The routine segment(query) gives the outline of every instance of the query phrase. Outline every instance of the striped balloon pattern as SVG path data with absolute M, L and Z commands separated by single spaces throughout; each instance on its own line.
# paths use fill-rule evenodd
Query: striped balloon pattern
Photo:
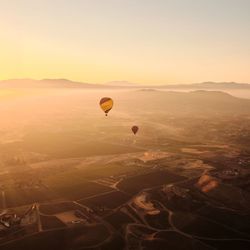
M 105 113 L 106 117 L 108 113 L 112 108 L 113 106 L 113 100 L 111 98 L 107 97 L 103 97 L 100 101 L 100 103 L 99 103 L 101 108 Z

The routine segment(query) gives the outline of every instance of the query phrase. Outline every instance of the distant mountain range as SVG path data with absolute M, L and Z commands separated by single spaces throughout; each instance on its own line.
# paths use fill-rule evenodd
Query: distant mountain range
M 236 89 L 250 89 L 250 84 L 245 83 L 227 82 L 208 82 L 189 84 L 183 84 L 161 85 L 140 85 L 135 83 L 131 83 L 126 81 L 114 81 L 108 82 L 104 84 L 93 84 L 73 81 L 65 79 L 44 79 L 40 80 L 26 79 L 12 79 L 8 80 L 4 80 L 0 81 L 0 88 L 92 88 L 137 88 L 141 89 L 141 88 L 164 89 L 183 89 L 206 90 L 213 90 Z
M 136 86 L 138 87 L 139 85 L 135 83 L 133 83 L 126 81 L 111 81 L 106 83 L 103 85 L 112 86 L 127 86 L 131 87 L 132 86 Z
M 40 80 L 26 79 L 9 79 L 11 80 L 6 80 L 0 81 L 0 88 L 95 88 L 104 87 L 104 86 L 96 84 L 92 84 L 86 83 L 77 82 L 65 79 L 44 79 Z
M 250 89 L 250 84 L 245 83 L 227 82 L 205 82 L 201 83 L 185 84 L 179 84 L 159 85 L 140 85 L 135 83 L 131 83 L 126 81 L 114 81 L 106 83 L 109 86 L 124 87 L 143 88 L 167 89 L 190 89 L 199 90 L 199 89 L 203 90 L 208 89 L 212 89 L 216 90 L 216 89 L 220 90 L 227 89 Z
M 224 89 L 250 89 L 250 84 L 245 83 L 227 82 L 203 82 L 203 83 L 185 84 L 181 84 L 169 85 L 159 86 L 160 88 L 173 89 L 212 89 L 216 90 L 217 89 L 223 90 Z

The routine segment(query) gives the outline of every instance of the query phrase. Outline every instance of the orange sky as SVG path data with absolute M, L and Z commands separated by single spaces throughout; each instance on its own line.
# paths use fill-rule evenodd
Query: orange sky
M 76 0 L 72 1 L 62 0 L 30 0 L 14 1 L 1 0 L 0 15 L 1 22 L 0 41 L 0 79 L 21 78 L 64 78 L 84 82 L 103 83 L 108 81 L 119 80 L 149 84 L 186 83 L 209 81 L 225 81 L 250 82 L 249 70 L 250 66 L 250 17 L 248 12 L 250 8 L 250 1 L 244 0 L 212 0 L 208 1 L 192 0 L 178 0 L 174 1 L 166 0 L 104 0 Z

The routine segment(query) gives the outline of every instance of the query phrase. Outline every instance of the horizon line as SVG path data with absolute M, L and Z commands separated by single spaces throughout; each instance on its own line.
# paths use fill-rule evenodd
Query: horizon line
M 65 78 L 43 78 L 39 79 L 33 78 L 11 78 L 7 79 L 0 79 L 0 82 L 7 81 L 26 81 L 24 80 L 31 81 L 66 81 L 74 83 L 82 84 L 97 85 L 101 85 L 110 84 L 115 83 L 113 84 L 120 83 L 120 84 L 124 83 L 124 85 L 119 85 L 122 86 L 127 86 L 126 84 L 130 85 L 131 87 L 136 86 L 164 86 L 183 85 L 187 85 L 204 84 L 208 83 L 213 84 L 246 84 L 250 85 L 250 83 L 243 83 L 235 81 L 207 81 L 187 83 L 169 83 L 155 84 L 153 83 L 147 84 L 132 82 L 124 80 L 113 80 L 100 83 L 101 82 L 97 83 L 73 80 Z

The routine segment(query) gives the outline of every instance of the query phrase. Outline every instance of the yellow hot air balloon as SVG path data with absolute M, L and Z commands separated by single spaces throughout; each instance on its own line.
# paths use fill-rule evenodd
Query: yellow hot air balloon
M 113 106 L 113 100 L 111 98 L 107 97 L 103 97 L 100 101 L 100 103 L 99 103 L 101 108 L 105 113 L 106 117 L 108 113 L 112 108 Z

